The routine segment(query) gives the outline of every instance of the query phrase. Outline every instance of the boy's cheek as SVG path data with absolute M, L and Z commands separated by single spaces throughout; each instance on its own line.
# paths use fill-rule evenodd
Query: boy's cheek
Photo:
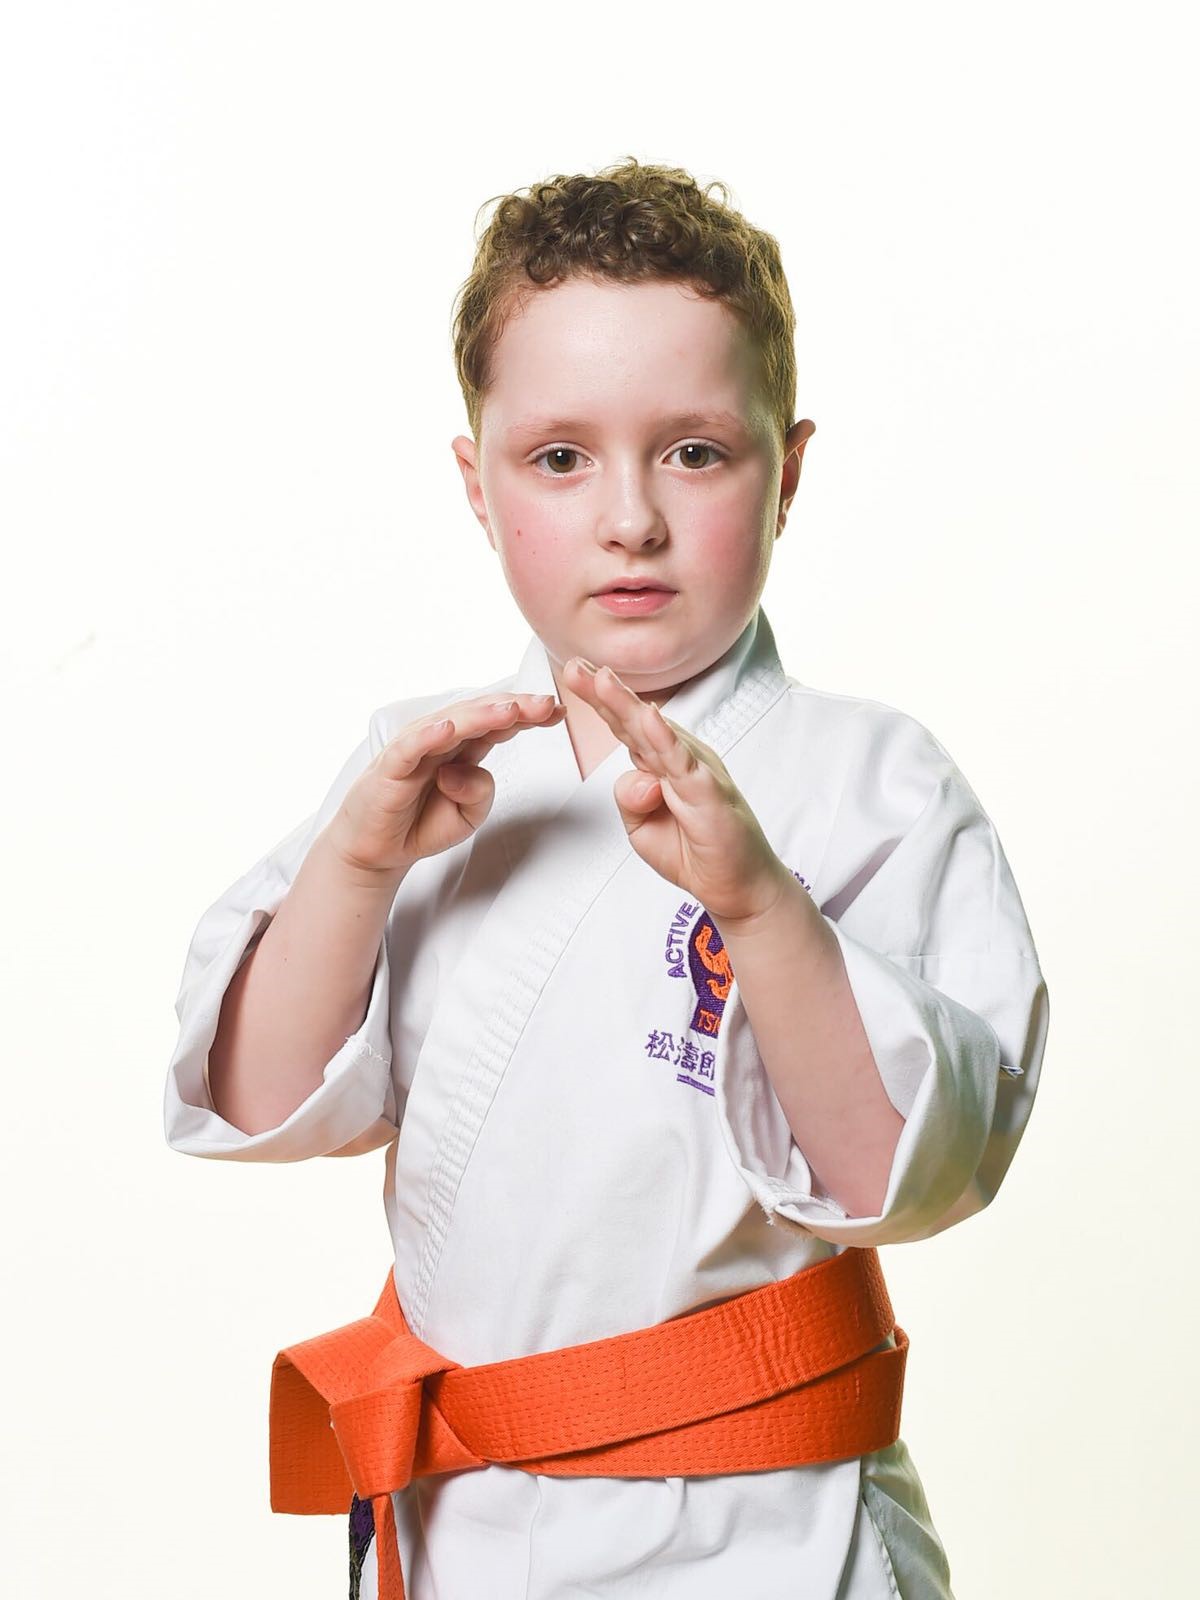
M 744 506 L 732 505 L 726 508 L 716 508 L 691 524 L 688 529 L 688 563 L 694 570 L 725 571 L 731 574 L 739 572 L 749 573 L 757 569 L 761 556 L 760 546 L 763 542 L 761 521 Z
M 514 569 L 526 567 L 542 576 L 549 570 L 578 566 L 580 561 L 578 533 L 572 520 L 564 515 L 549 520 L 542 508 L 527 508 L 523 515 L 518 507 L 510 515 L 506 515 L 500 534 L 506 554 Z M 582 519 L 576 519 L 583 528 Z

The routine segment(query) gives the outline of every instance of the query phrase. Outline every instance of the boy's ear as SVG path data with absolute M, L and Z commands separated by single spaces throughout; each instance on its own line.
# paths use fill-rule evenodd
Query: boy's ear
M 776 538 L 782 532 L 790 504 L 798 486 L 805 445 L 815 431 L 815 423 L 807 418 L 795 423 L 788 431 L 785 437 L 779 508 L 777 518 Z
M 469 504 L 484 530 L 490 546 L 495 550 L 495 544 L 479 477 L 477 444 L 469 435 L 459 435 L 452 442 L 452 448 L 462 474 Z

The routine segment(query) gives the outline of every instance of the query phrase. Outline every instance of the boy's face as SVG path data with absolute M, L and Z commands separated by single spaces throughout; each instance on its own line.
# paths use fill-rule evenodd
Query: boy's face
M 761 391 L 758 357 L 736 315 L 720 302 L 704 300 L 686 285 L 657 281 L 632 285 L 576 278 L 539 291 L 510 319 L 493 354 L 492 384 L 483 403 L 482 444 L 462 435 L 453 441 L 472 508 L 487 533 L 521 613 L 546 647 L 560 696 L 562 664 L 576 653 L 611 667 L 638 695 L 660 701 L 728 650 L 755 612 L 797 482 L 811 421 L 797 422 L 782 443 Z M 594 597 L 606 584 L 630 576 L 663 582 L 674 592 L 665 606 L 646 615 L 613 614 Z

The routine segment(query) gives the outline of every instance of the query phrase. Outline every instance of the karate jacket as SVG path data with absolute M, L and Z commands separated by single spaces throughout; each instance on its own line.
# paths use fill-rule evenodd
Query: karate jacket
M 762 605 L 730 650 L 668 700 L 668 715 L 718 753 L 772 845 L 833 928 L 887 1096 L 905 1119 L 880 1215 L 850 1217 L 813 1174 L 770 1085 L 717 930 L 703 907 L 633 852 L 611 790 L 633 761 L 623 743 L 582 780 L 564 724 L 521 732 L 483 757 L 496 782 L 493 810 L 471 839 L 412 868 L 398 889 L 380 946 L 365 1021 L 325 1066 L 322 1084 L 277 1127 L 248 1135 L 216 1114 L 207 1090 L 207 1060 L 226 988 L 281 903 L 305 855 L 358 775 L 407 723 L 472 694 L 556 692 L 545 647 L 532 635 L 515 675 L 381 706 L 320 805 L 203 912 L 187 954 L 176 1008 L 181 1028 L 165 1085 L 165 1138 L 176 1151 L 217 1159 L 285 1161 L 386 1147 L 384 1190 L 397 1294 L 414 1335 L 467 1366 L 612 1336 L 686 1314 L 795 1272 L 845 1248 L 922 1240 L 983 1209 L 994 1197 L 1027 1124 L 1048 1028 L 1047 990 L 1020 897 L 995 828 L 944 746 L 914 717 L 880 702 L 809 687 L 785 674 Z M 543 1477 L 500 1465 L 415 1481 L 392 1498 L 410 1600 L 544 1600 L 646 1594 L 661 1600 L 768 1600 L 801 1593 L 809 1600 L 952 1600 L 948 1562 L 904 1440 L 864 1458 L 728 1476 L 639 1479 Z M 368 1548 L 360 1593 L 372 1600 L 373 1550 Z

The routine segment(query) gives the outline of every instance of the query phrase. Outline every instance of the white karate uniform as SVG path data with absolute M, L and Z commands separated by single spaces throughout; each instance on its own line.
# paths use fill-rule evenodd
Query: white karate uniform
M 988 1205 L 1009 1165 L 1031 1110 L 1047 1031 L 1047 992 L 1017 888 L 993 825 L 943 746 L 914 718 L 885 704 L 807 687 L 785 674 L 762 606 L 725 657 L 669 700 L 666 713 L 718 753 L 774 846 L 834 928 L 888 1098 L 906 1118 L 880 1216 L 851 1217 L 821 1188 L 791 1133 L 758 1054 L 735 979 L 720 1002 L 719 938 L 703 907 L 644 863 L 630 846 L 611 789 L 633 762 L 622 744 L 582 781 L 564 725 L 520 733 L 484 758 L 497 784 L 493 811 L 472 839 L 411 869 L 394 899 L 363 1025 L 327 1063 L 323 1083 L 278 1127 L 249 1136 L 213 1111 L 204 1072 L 224 992 L 353 780 L 405 723 L 470 694 L 555 691 L 547 655 L 533 635 L 515 676 L 382 706 L 321 805 L 204 912 L 188 952 L 177 1007 L 181 1030 L 165 1088 L 166 1139 L 179 1152 L 228 1160 L 294 1161 L 332 1152 L 376 1127 L 373 1147 L 387 1143 L 384 1203 L 394 1244 L 396 1291 L 413 1333 L 464 1366 L 496 1361 L 623 1333 L 685 1314 L 788 1276 L 845 1248 L 924 1239 Z M 739 1475 L 631 1479 L 536 1476 L 503 1465 L 421 1479 L 393 1498 L 410 1600 L 561 1600 L 645 1594 L 659 1600 L 882 1600 L 950 1597 L 948 1564 L 904 1442 L 860 1459 Z M 363 1574 L 363 1600 L 375 1596 L 373 1544 Z

